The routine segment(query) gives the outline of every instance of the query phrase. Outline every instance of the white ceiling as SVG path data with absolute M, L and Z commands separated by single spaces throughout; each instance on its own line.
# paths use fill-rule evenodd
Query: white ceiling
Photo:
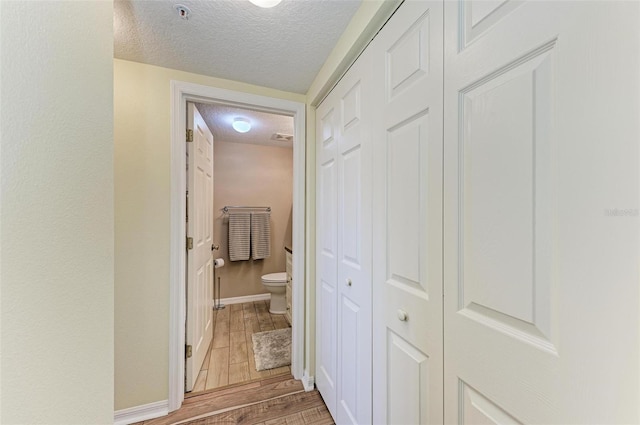
M 117 58 L 233 80 L 298 93 L 306 93 L 316 75 L 360 4 L 362 0 L 284 0 L 277 6 L 267 9 L 260 8 L 245 0 L 114 0 L 114 54 Z M 174 8 L 176 4 L 186 5 L 192 12 L 188 20 L 181 19 Z
M 272 137 L 275 133 L 290 135 L 294 135 L 294 121 L 293 117 L 263 112 L 256 111 L 223 105 L 211 104 L 204 104 L 196 103 L 197 108 L 203 117 L 207 125 L 212 132 L 215 141 L 219 141 L 235 143 L 245 143 L 288 148 L 293 148 L 293 143 L 289 141 L 273 140 Z M 235 117 L 247 118 L 251 124 L 251 130 L 246 133 L 239 133 L 234 130 L 231 125 Z

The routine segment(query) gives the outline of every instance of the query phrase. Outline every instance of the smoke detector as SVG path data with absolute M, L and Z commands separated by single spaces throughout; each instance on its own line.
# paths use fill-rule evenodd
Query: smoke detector
M 180 4 L 176 4 L 174 7 L 180 18 L 184 20 L 188 20 L 191 14 L 191 12 L 189 8 L 185 6 Z

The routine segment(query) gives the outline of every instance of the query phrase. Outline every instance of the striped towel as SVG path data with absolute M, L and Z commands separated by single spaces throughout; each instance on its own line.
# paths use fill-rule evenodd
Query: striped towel
M 230 261 L 248 260 L 250 255 L 250 223 L 251 215 L 248 213 L 229 213 L 229 257 Z
M 270 230 L 270 212 L 255 212 L 251 214 L 251 245 L 252 257 L 254 260 L 263 259 L 270 257 L 270 241 L 271 237 Z

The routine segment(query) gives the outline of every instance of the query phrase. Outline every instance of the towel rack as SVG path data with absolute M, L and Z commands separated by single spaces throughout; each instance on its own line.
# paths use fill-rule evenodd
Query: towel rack
M 229 213 L 229 210 L 234 209 L 242 209 L 259 210 L 263 209 L 267 212 L 271 212 L 271 207 L 267 206 L 226 206 L 222 208 L 222 212 L 226 214 L 227 213 Z

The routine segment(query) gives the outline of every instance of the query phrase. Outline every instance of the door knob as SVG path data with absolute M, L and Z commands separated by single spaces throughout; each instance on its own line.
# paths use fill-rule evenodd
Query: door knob
M 352 286 L 352 280 L 348 278 L 346 280 L 346 285 L 350 287 Z
M 408 315 L 405 310 L 399 309 L 398 308 L 397 315 L 398 319 L 401 321 L 407 321 L 408 319 Z
M 219 245 L 212 244 L 211 249 L 211 251 L 217 250 L 219 249 Z

